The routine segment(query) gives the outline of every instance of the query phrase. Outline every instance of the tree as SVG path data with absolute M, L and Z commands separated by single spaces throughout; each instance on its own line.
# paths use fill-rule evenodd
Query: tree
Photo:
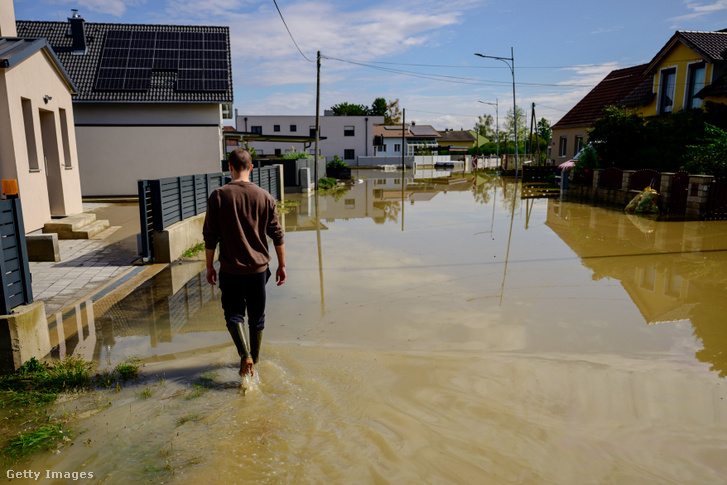
M 401 110 L 399 106 L 399 98 L 389 101 L 387 107 L 387 113 L 385 116 L 385 125 L 396 125 L 402 123 L 402 114 Z
M 528 132 L 528 128 L 526 122 L 526 117 L 525 112 L 521 107 L 517 106 L 517 129 L 518 127 L 517 137 L 519 145 L 527 140 Z M 505 116 L 505 131 L 509 140 L 513 140 L 515 131 L 514 128 L 514 122 L 515 118 L 513 114 L 513 109 L 509 109 Z
M 702 173 L 711 174 L 717 176 L 723 176 L 727 175 L 727 133 L 714 125 L 706 124 L 706 136 L 700 140 L 698 145 L 687 145 L 689 158 L 686 164 L 686 168 L 692 173 Z
M 538 135 L 540 139 L 545 141 L 546 145 L 550 143 L 552 135 L 552 130 L 549 123 L 545 118 L 541 118 L 541 119 L 537 124 L 537 129 Z
M 347 102 L 343 102 L 333 106 L 329 109 L 333 110 L 334 116 L 364 116 L 369 114 L 369 109 L 367 106 L 363 105 L 352 104 Z
M 491 139 L 495 138 L 495 133 L 494 120 L 491 114 L 486 114 L 483 116 L 479 116 L 478 121 L 474 127 L 474 131 L 480 135 L 485 137 Z
M 374 116 L 386 116 L 388 109 L 388 104 L 384 98 L 376 98 L 373 103 L 369 111 L 369 115 Z

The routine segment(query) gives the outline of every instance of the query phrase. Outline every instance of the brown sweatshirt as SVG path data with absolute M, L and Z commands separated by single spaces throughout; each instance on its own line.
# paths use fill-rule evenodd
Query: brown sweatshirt
M 206 249 L 214 250 L 218 242 L 220 243 L 219 259 L 221 271 L 236 274 L 244 274 L 259 273 L 265 271 L 271 258 L 268 248 L 266 234 L 271 238 L 275 246 L 284 244 L 284 231 L 279 222 L 275 200 L 268 192 L 251 182 L 232 182 L 213 191 L 209 198 L 203 231 L 203 235 Z

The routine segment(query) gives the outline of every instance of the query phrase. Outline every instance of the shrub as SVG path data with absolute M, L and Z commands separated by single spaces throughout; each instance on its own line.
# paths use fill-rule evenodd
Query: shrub
M 689 159 L 684 167 L 691 173 L 711 174 L 717 176 L 727 176 L 727 132 L 711 124 L 706 124 L 705 129 L 706 133 L 705 137 L 700 140 L 698 145 L 688 145 L 688 155 Z
M 346 162 L 342 160 L 336 155 L 334 155 L 333 161 L 327 162 L 326 167 L 328 168 L 332 168 L 336 169 L 341 168 L 348 168 L 349 166 Z
M 312 158 L 312 156 L 305 152 L 301 152 L 293 151 L 282 155 L 282 159 L 301 159 Z

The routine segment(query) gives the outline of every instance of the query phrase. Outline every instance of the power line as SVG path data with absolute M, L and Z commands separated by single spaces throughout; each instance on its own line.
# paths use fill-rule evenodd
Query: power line
M 479 85 L 483 86 L 504 85 L 510 85 L 511 83 L 507 81 L 486 80 L 485 82 L 479 79 L 444 75 L 415 72 L 378 66 L 371 64 L 343 59 L 326 56 L 321 56 L 330 60 L 356 65 L 386 72 L 425 79 L 461 84 Z M 515 83 L 520 86 L 535 87 L 593 87 L 592 83 L 584 84 L 571 84 L 561 83 L 557 84 L 539 83 L 521 83 Z
M 303 58 L 309 62 L 315 62 L 308 58 L 302 51 L 298 45 L 291 32 L 287 25 L 287 24 L 279 8 L 276 0 L 273 1 L 281 19 L 291 39 L 299 52 Z

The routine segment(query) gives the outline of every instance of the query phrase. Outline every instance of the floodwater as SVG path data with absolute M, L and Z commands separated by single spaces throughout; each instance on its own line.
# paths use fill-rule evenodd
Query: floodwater
M 205 283 L 202 262 L 177 263 L 113 305 L 88 302 L 64 323 L 66 337 L 80 329 L 59 352 L 84 353 L 105 367 L 137 355 L 145 360 L 145 380 L 135 385 L 69 400 L 57 406 L 77 432 L 72 445 L 21 464 L 23 469 L 94 473 L 93 483 L 330 483 L 723 484 L 727 479 L 727 222 L 665 222 L 557 199 L 520 199 L 513 181 L 483 174 L 476 177 L 433 171 L 402 174 L 398 172 L 360 171 L 354 187 L 321 197 L 287 196 L 301 204 L 285 215 L 288 282 L 280 288 L 269 284 L 267 325 L 257 377 L 240 389 L 235 355 L 223 322 L 218 290 Z

